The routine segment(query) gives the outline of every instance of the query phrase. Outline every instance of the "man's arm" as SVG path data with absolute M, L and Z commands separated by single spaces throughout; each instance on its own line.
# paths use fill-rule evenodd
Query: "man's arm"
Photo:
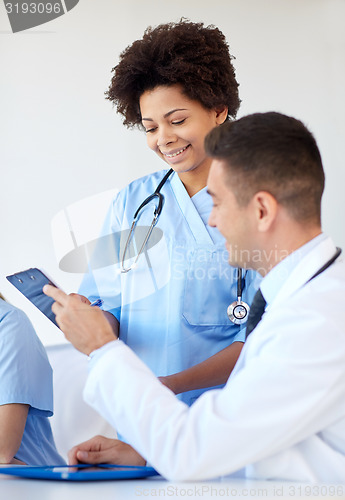
M 182 372 L 166 377 L 159 377 L 159 380 L 176 394 L 191 390 L 218 385 L 225 383 L 229 376 L 238 358 L 243 346 L 243 342 L 234 342 L 234 343 L 203 362 Z M 89 440 L 75 446 L 69 451 L 68 456 L 69 464 L 88 463 L 106 463 L 134 465 L 146 465 L 146 460 L 129 445 L 119 440 L 107 438 L 102 436 L 95 436 Z
M 85 401 L 111 422 L 136 450 L 165 477 L 172 480 L 200 480 L 229 474 L 269 457 L 282 453 L 282 462 L 277 461 L 277 470 L 291 455 L 299 458 L 297 446 L 291 453 L 286 451 L 321 431 L 341 417 L 342 405 L 338 403 L 345 398 L 344 379 L 344 349 L 329 350 L 323 341 L 319 347 L 314 345 L 310 356 L 311 336 L 302 344 L 301 336 L 292 343 L 289 338 L 294 328 L 300 333 L 295 322 L 290 329 L 287 324 L 282 332 L 285 342 L 270 342 L 264 352 L 256 347 L 254 356 L 250 356 L 244 368 L 238 370 L 222 390 L 209 391 L 197 400 L 190 408 L 176 399 L 170 391 L 158 384 L 154 376 L 130 350 L 126 345 L 117 341 L 97 352 L 91 361 L 90 372 L 84 394 Z M 247 348 L 253 349 L 253 338 Z M 273 463 L 268 462 L 268 475 Z M 328 377 L 324 378 L 319 374 L 326 372 Z
M 57 301 L 52 305 L 58 324 L 75 346 L 87 355 L 95 351 L 90 362 L 90 371 L 84 392 L 84 399 L 115 427 L 142 456 L 165 477 L 174 480 L 199 480 L 225 475 L 270 457 L 276 458 L 268 463 L 267 476 L 275 472 L 279 475 L 283 460 L 291 457 L 289 450 L 298 457 L 303 457 L 303 451 L 295 445 L 311 438 L 315 444 L 321 431 L 342 418 L 345 393 L 345 346 L 343 340 L 343 310 L 339 301 L 338 314 L 331 329 L 320 298 L 320 305 L 305 301 L 304 310 L 298 315 L 291 315 L 291 311 L 299 306 L 304 297 L 298 294 L 286 304 L 272 310 L 261 322 L 247 343 L 242 363 L 222 390 L 209 391 L 197 400 L 190 408 L 175 397 L 172 392 L 162 385 L 144 363 L 121 341 L 115 340 L 110 326 L 101 312 L 84 304 L 82 309 L 73 299 L 54 287 L 45 286 L 44 290 Z M 291 478 L 298 475 L 292 462 Z M 277 453 L 283 454 L 278 462 Z
M 243 342 L 234 342 L 229 346 L 202 362 L 190 368 L 175 374 L 163 377 L 159 377 L 159 380 L 176 394 L 192 390 L 216 386 L 226 383 L 229 376 L 234 367 L 241 352 L 243 346 Z
M 29 408 L 29 405 L 23 404 L 6 404 L 0 406 L 0 464 L 18 463 L 22 463 L 17 460 L 14 457 L 20 446 L 24 431 Z

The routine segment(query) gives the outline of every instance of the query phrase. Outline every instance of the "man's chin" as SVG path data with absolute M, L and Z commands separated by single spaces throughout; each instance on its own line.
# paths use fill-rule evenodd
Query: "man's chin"
M 233 259 L 229 258 L 228 260 L 228 264 L 233 267 L 235 268 L 244 267 L 240 263 Z
M 230 266 L 237 268 L 241 268 L 246 270 L 251 269 L 253 269 L 253 265 L 249 262 L 249 259 L 250 255 L 249 250 L 240 250 L 237 248 L 232 247 L 227 241 L 225 245 L 225 246 L 228 253 L 228 262 Z

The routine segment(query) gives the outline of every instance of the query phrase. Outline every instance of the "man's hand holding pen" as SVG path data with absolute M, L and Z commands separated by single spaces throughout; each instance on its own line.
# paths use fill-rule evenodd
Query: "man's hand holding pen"
M 112 327 L 99 307 L 95 307 L 82 301 L 78 295 L 68 295 L 59 289 L 50 285 L 46 285 L 43 289 L 44 293 L 55 300 L 52 306 L 52 310 L 56 316 L 56 320 L 60 328 L 64 333 L 67 340 L 71 342 L 75 348 L 87 355 L 111 341 L 115 339 Z

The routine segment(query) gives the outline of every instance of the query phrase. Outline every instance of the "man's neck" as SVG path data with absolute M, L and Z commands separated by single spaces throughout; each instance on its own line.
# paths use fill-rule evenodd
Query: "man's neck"
M 267 303 L 271 304 L 274 299 L 286 282 L 294 272 L 295 268 L 299 266 L 302 261 L 304 262 L 303 269 L 308 266 L 309 258 L 309 254 L 317 247 L 327 240 L 327 237 L 323 232 L 301 246 L 279 262 L 276 266 L 274 266 L 261 282 L 260 287 L 263 295 Z M 296 280 L 294 277 L 294 283 Z
M 272 269 L 283 260 L 313 239 L 322 232 L 320 226 L 314 226 L 313 228 L 305 229 L 301 228 L 300 232 L 295 229 L 290 231 L 286 227 L 284 236 L 271 238 L 269 242 L 262 251 L 263 256 L 260 268 L 258 270 L 263 277 Z

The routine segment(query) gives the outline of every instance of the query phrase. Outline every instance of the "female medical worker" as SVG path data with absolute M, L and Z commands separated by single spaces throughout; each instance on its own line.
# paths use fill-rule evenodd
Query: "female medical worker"
M 158 201 L 156 196 L 141 209 L 134 235 L 129 233 L 135 213 L 144 200 L 156 190 L 168 171 L 161 171 L 136 180 L 118 194 L 107 216 L 97 250 L 90 263 L 91 272 L 86 275 L 79 293 L 93 301 L 100 297 L 104 302 L 103 309 L 114 315 L 118 322 L 120 338 L 130 346 L 163 382 L 189 404 L 201 394 L 203 388 L 225 383 L 243 346 L 245 325 L 235 325 L 228 318 L 227 307 L 237 299 L 237 270 L 230 267 L 223 237 L 207 224 L 212 205 L 211 198 L 206 191 L 206 182 L 211 162 L 204 150 L 204 138 L 211 129 L 236 115 L 239 106 L 238 85 L 225 37 L 217 28 L 183 20 L 147 29 L 142 39 L 136 41 L 122 53 L 106 95 L 124 118 L 124 124 L 129 127 L 137 126 L 145 130 L 148 146 L 173 170 L 159 190 L 164 199 L 162 210 L 146 244 L 145 237 L 149 230 Z M 257 283 L 255 274 L 245 271 L 242 282 L 244 302 L 251 303 Z
M 52 370 L 43 346 L 37 336 L 29 320 L 22 311 L 7 303 L 0 298 L 0 446 L 0 463 L 18 463 L 32 465 L 38 465 L 65 464 L 56 449 L 48 417 L 53 414 L 53 401 Z

